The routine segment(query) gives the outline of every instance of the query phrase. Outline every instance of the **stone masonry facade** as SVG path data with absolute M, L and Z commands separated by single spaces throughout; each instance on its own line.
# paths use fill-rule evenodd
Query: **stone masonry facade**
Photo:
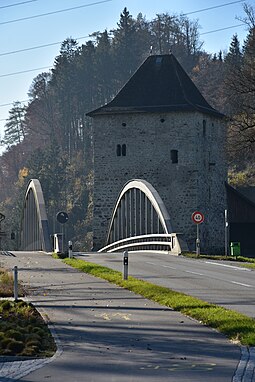
M 144 112 L 123 113 L 108 115 L 95 115 L 93 119 L 94 159 L 94 204 L 93 235 L 94 249 L 97 250 L 105 245 L 111 215 L 118 196 L 125 183 L 132 179 L 143 179 L 149 182 L 158 192 L 165 204 L 170 216 L 174 232 L 183 234 L 190 250 L 195 250 L 196 226 L 191 220 L 191 216 L 194 211 L 201 211 L 205 216 L 205 222 L 200 225 L 201 252 L 216 253 L 223 252 L 224 246 L 224 211 L 226 206 L 225 183 L 227 179 L 227 169 L 224 156 L 225 150 L 225 120 L 216 116 L 198 111 L 181 111 L 179 112 L 156 113 Z M 117 150 L 125 145 L 126 155 L 117 156 Z

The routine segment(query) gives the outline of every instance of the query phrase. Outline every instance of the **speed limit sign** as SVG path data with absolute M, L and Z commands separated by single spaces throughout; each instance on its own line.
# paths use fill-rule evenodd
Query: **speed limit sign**
M 196 224 L 201 224 L 204 220 L 204 216 L 201 212 L 197 211 L 195 211 L 194 213 L 193 211 L 192 217 L 192 221 Z

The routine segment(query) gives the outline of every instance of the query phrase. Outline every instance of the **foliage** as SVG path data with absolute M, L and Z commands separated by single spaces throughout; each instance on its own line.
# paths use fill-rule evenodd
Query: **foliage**
M 45 357 L 52 356 L 56 350 L 56 346 L 53 338 L 47 326 L 42 318 L 33 305 L 20 300 L 16 302 L 6 300 L 4 301 L 0 301 L 0 312 L 1 316 L 0 327 L 0 355 L 11 356 L 17 355 L 22 356 Z
M 197 298 L 156 285 L 149 283 L 149 282 L 129 277 L 128 280 L 123 280 L 121 273 L 99 265 L 75 259 L 65 259 L 64 262 L 84 272 L 101 278 L 118 285 L 151 300 L 180 312 L 193 318 L 215 329 L 224 334 L 233 341 L 239 342 L 243 345 L 254 346 L 255 342 L 255 321 L 251 318 L 239 313 L 201 300 Z
M 26 109 L 23 105 L 22 107 L 20 102 L 14 102 L 12 108 L 9 112 L 9 117 L 5 126 L 5 134 L 3 139 L 1 142 L 2 145 L 10 146 L 21 143 L 25 137 L 26 133 L 25 121 L 24 120 Z
M 230 169 L 228 175 L 228 182 L 231 186 L 236 187 L 238 187 L 248 185 L 250 184 L 249 179 L 249 172 L 248 170 L 244 171 L 238 171 L 235 169 Z
M 234 172 L 238 162 L 238 172 L 250 171 L 254 163 L 254 69 L 254 37 L 253 8 L 244 6 L 247 17 L 244 21 L 250 29 L 245 44 L 241 48 L 237 35 L 233 36 L 228 53 L 222 52 L 212 55 L 202 50 L 203 43 L 200 39 L 198 20 L 189 20 L 187 16 L 165 13 L 156 15 L 152 20 L 148 20 L 140 13 L 134 18 L 125 7 L 116 26 L 112 31 L 95 32 L 90 35 L 91 39 L 81 46 L 71 37 L 66 38 L 61 45 L 59 55 L 55 58 L 53 70 L 36 75 L 29 89 L 29 103 L 24 107 L 18 102 L 13 103 L 2 142 L 7 148 L 0 158 L 0 183 L 6 186 L 0 188 L 0 208 L 7 218 L 5 223 L 8 230 L 18 232 L 20 223 L 24 191 L 29 179 L 36 178 L 40 180 L 45 197 L 52 232 L 59 229 L 55 217 L 60 209 L 69 212 L 70 220 L 66 227 L 69 237 L 77 244 L 78 248 L 91 250 L 91 225 L 93 202 L 93 136 L 91 120 L 86 113 L 111 100 L 146 57 L 150 54 L 167 54 L 173 52 L 211 105 L 231 117 L 229 126 L 228 143 L 228 159 Z M 16 243 L 5 240 L 5 245 L 11 245 L 10 249 L 18 246 L 18 238 Z

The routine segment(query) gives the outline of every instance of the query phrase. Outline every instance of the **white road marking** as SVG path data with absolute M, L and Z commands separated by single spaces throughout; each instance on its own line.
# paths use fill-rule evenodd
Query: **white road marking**
M 204 276 L 204 274 L 196 272 L 190 271 L 186 271 L 184 272 L 196 275 Z
M 150 262 L 146 262 L 146 264 L 153 265 L 158 265 L 156 266 L 160 265 L 155 263 Z
M 246 271 L 250 272 L 251 270 L 252 269 L 241 268 L 243 267 L 238 267 L 230 265 L 217 263 L 210 261 L 206 261 L 205 263 L 213 265 L 225 267 L 235 269 L 233 270 Z
M 236 284 L 241 286 L 250 287 L 254 287 L 251 285 L 242 283 L 233 281 L 231 281 L 231 283 Z
M 157 263 L 147 262 L 146 263 L 146 264 L 160 266 L 161 267 L 168 268 L 176 270 L 177 268 L 166 265 L 162 265 Z

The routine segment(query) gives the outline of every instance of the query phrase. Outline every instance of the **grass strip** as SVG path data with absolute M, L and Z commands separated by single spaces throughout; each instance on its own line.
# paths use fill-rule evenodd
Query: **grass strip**
M 215 329 L 224 334 L 232 341 L 248 346 L 255 346 L 255 320 L 242 314 L 204 301 L 194 297 L 172 290 L 168 288 L 155 285 L 146 281 L 129 276 L 128 280 L 124 280 L 121 272 L 96 264 L 77 259 L 63 259 L 65 263 L 81 271 L 103 279 L 129 290 L 161 305 L 171 308 L 197 320 L 202 323 Z

